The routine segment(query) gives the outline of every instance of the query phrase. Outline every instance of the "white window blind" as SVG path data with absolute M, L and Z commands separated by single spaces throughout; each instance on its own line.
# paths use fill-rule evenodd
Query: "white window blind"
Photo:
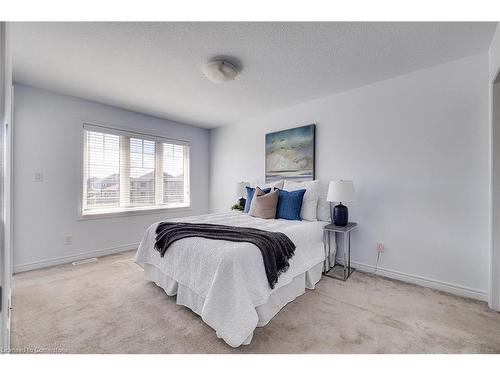
M 189 184 L 187 172 L 187 149 L 182 145 L 163 143 L 163 190 L 163 202 L 174 202 L 178 204 L 184 204 L 189 198 Z
M 130 140 L 130 206 L 148 206 L 155 205 L 155 143 L 154 141 L 132 138 Z
M 85 201 L 85 205 L 87 209 L 106 209 L 119 207 L 120 203 L 120 150 L 119 137 L 115 135 L 101 133 L 90 131 L 86 131 L 85 138 L 86 142 L 84 160 L 85 158 L 85 166 L 84 166 L 86 178 L 85 183 L 86 192 Z
M 189 180 L 189 144 L 185 142 L 91 125 L 84 125 L 83 185 L 82 208 L 82 215 L 116 212 L 179 207 L 188 207 L 190 203 Z

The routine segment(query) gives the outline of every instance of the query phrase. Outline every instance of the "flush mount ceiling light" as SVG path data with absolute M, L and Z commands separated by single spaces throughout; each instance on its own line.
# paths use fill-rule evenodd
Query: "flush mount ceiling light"
M 203 74 L 211 81 L 215 83 L 221 83 L 230 81 L 235 79 L 238 73 L 236 66 L 229 62 L 225 60 L 214 60 L 205 64 L 202 69 Z

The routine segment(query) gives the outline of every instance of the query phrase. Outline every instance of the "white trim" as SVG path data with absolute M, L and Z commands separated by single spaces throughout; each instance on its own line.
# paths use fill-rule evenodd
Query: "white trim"
M 129 138 L 138 137 L 149 140 L 162 143 L 178 144 L 179 145 L 185 146 L 191 143 L 188 141 L 177 139 L 156 135 L 145 133 L 142 131 L 135 130 L 118 127 L 93 124 L 87 122 L 83 122 L 83 127 L 85 130 L 98 132 L 101 133 L 111 134 L 120 136 L 124 136 Z
M 154 178 L 155 202 L 155 206 L 162 206 L 164 197 L 164 180 L 163 176 L 164 164 L 163 162 L 164 152 L 162 143 L 155 141 L 155 159 Z
M 14 273 L 24 272 L 27 271 L 44 268 L 73 262 L 90 258 L 100 257 L 104 256 L 137 249 L 140 243 L 133 243 L 104 249 L 90 251 L 46 260 L 14 265 Z
M 0 348 L 5 351 L 8 351 L 10 347 L 10 329 L 11 283 L 13 252 L 12 236 L 13 230 L 13 202 L 12 198 L 13 190 L 13 177 L 12 179 L 13 163 L 12 151 L 13 143 L 13 101 L 12 68 L 10 33 L 10 27 L 8 23 L 4 22 L 0 22 L 0 121 L 4 138 L 3 143 L 4 148 L 0 146 L 0 151 L 4 155 L 3 164 L 4 174 L 2 183 L 3 193 L 2 200 L 3 210 L 1 219 L 4 225 L 0 232 L 0 241 L 3 241 L 0 246 L 0 282 L 3 292 L 2 311 L 0 315 Z
M 185 206 L 172 207 L 160 207 L 154 206 L 143 208 L 119 209 L 113 211 L 109 210 L 102 212 L 91 211 L 88 213 L 79 215 L 77 219 L 79 221 L 110 218 L 119 217 L 124 217 L 150 214 L 148 215 L 164 213 L 170 213 L 189 212 L 193 210 L 190 205 Z
M 468 298 L 484 301 L 488 301 L 488 292 L 446 282 L 393 270 L 381 267 L 377 268 L 377 275 L 386 277 L 434 289 Z M 14 273 L 22 272 L 49 267 L 73 262 L 90 258 L 99 257 L 137 249 L 140 243 L 133 243 L 99 250 L 95 250 L 46 260 L 27 263 L 14 266 Z M 353 267 L 362 272 L 372 273 L 376 270 L 374 266 L 359 262 L 351 261 Z
M 489 229 L 490 245 L 490 250 L 489 265 L 490 269 L 489 292 L 489 307 L 500 312 L 500 231 L 498 227 L 500 223 L 500 175 L 499 164 L 496 159 L 500 153 L 499 133 L 500 119 L 495 118 L 500 114 L 500 109 L 495 109 L 495 90 L 496 86 L 500 87 L 500 83 L 493 82 L 489 85 L 490 123 L 489 135 L 490 141 L 489 159 L 490 161 L 490 184 L 489 189 L 490 209 L 489 213 L 490 225 Z M 495 77 L 498 77 L 499 72 Z
M 450 283 L 415 275 L 380 267 L 377 270 L 377 275 L 410 283 L 434 289 L 467 298 L 483 301 L 488 301 L 488 292 Z M 356 268 L 358 271 L 372 273 L 375 271 L 375 267 L 367 264 L 354 261 L 351 261 L 352 266 Z

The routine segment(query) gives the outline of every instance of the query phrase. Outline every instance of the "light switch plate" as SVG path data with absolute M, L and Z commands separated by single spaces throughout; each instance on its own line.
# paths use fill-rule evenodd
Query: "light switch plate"
M 35 172 L 34 177 L 34 181 L 37 182 L 43 182 L 44 178 L 44 176 L 42 172 Z

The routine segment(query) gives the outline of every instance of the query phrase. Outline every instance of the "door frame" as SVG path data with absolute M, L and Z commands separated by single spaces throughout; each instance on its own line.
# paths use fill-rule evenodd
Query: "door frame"
M 491 208 L 490 213 L 490 274 L 489 307 L 500 312 L 500 69 L 490 86 L 490 124 L 490 174 L 491 178 L 490 195 Z
M 8 23 L 4 22 L 0 22 L 0 111 L 1 137 L 0 152 L 3 154 L 1 159 L 3 164 L 0 170 L 0 193 L 0 212 L 1 216 L 0 231 L 0 284 L 2 287 L 2 307 L 0 315 L 0 352 L 10 352 L 11 285 L 11 281 L 13 269 L 12 227 L 13 222 L 12 217 L 12 138 L 13 134 L 12 129 L 13 108 L 12 101 L 12 68 L 9 29 Z

